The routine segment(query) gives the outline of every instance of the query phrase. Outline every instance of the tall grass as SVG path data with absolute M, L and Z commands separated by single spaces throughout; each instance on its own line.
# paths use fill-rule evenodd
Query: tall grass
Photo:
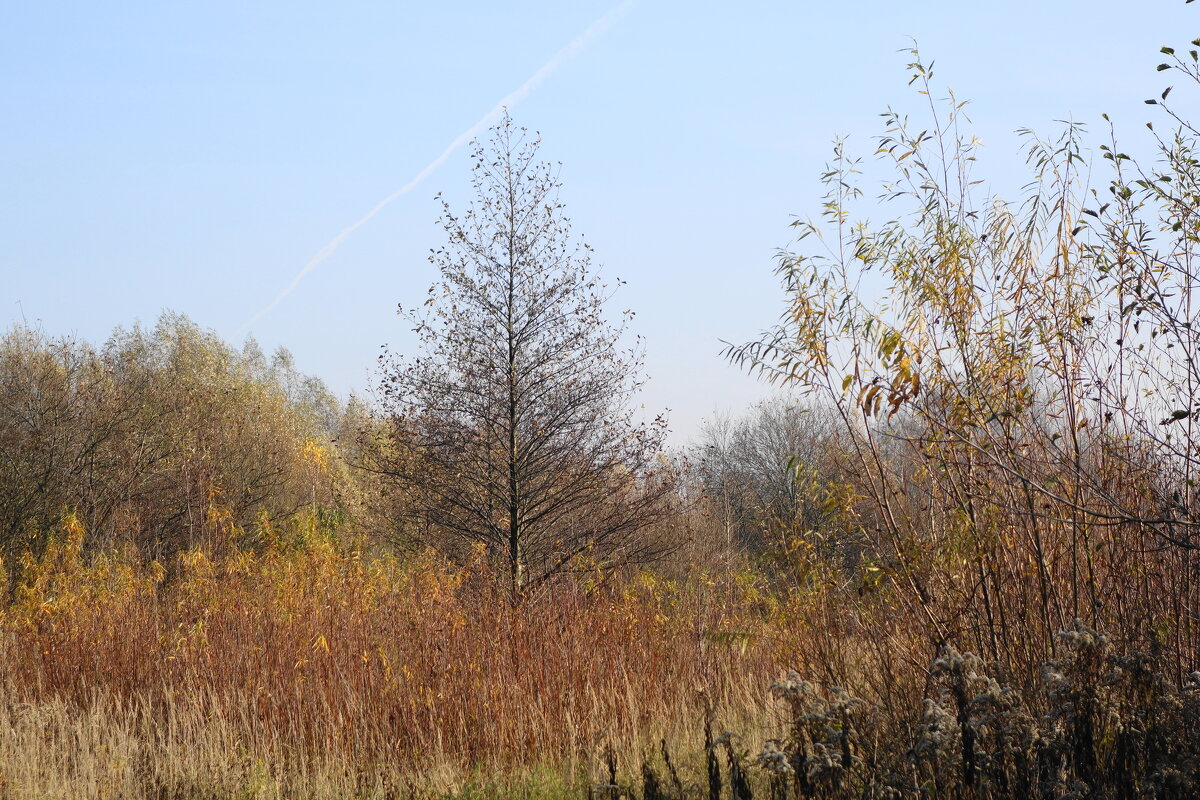
M 0 747 L 0 771 L 10 796 L 188 796 L 203 787 L 214 796 L 384 796 L 389 789 L 455 787 L 468 777 L 550 765 L 574 781 L 610 745 L 632 755 L 646 742 L 696 739 L 708 708 L 732 719 L 762 714 L 765 687 L 777 672 L 779 636 L 763 635 L 772 617 L 751 579 L 720 587 L 700 576 L 683 585 L 643 573 L 609 586 L 565 580 L 519 606 L 509 605 L 482 563 L 454 569 L 430 555 L 403 563 L 387 556 L 369 557 L 319 537 L 304 550 L 276 547 L 213 558 L 201 551 L 185 552 L 171 571 L 116 553 L 84 559 L 81 528 L 71 519 L 40 559 L 27 558 L 13 569 L 12 603 L 0 612 L 1 712 L 12 735 Z

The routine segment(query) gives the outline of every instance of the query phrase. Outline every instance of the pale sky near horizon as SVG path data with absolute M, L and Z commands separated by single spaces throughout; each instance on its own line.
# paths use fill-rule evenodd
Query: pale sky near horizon
M 25 321 L 99 342 L 117 325 L 151 324 L 163 309 L 178 311 L 233 341 L 328 243 L 432 164 L 455 139 L 620 3 L 610 0 L 496 2 L 129 2 L 116 4 L 41 2 L 0 6 L 0 182 L 0 326 Z M 1105 111 L 1131 136 L 1154 115 L 1143 102 L 1170 82 L 1154 70 L 1160 45 L 1182 46 L 1200 34 L 1200 4 L 1151 0 L 1132 12 L 1128 3 L 772 2 L 713 3 L 637 0 L 557 65 L 510 108 L 516 122 L 542 132 L 544 157 L 562 162 L 563 196 L 576 230 L 590 241 L 605 274 L 627 280 L 611 310 L 635 309 L 634 330 L 645 338 L 649 381 L 642 398 L 648 409 L 669 408 L 677 443 L 716 410 L 741 410 L 770 390 L 720 360 L 721 340 L 743 341 L 773 322 L 783 308 L 773 254 L 791 241 L 790 220 L 819 212 L 819 176 L 836 135 L 847 135 L 850 149 L 868 157 L 885 107 L 923 112 L 904 70 L 911 36 L 936 64 L 935 83 L 971 100 L 970 112 L 984 147 L 977 173 L 1009 193 L 1023 183 L 1018 127 L 1049 133 L 1065 118 L 1097 125 Z M 369 390 L 381 344 L 408 353 L 414 342 L 394 307 L 419 303 L 435 275 L 425 256 L 442 242 L 435 193 L 461 207 L 469 193 L 469 149 L 460 147 L 421 182 L 368 219 L 248 330 L 266 351 L 286 345 L 303 371 L 321 376 L 341 395 Z

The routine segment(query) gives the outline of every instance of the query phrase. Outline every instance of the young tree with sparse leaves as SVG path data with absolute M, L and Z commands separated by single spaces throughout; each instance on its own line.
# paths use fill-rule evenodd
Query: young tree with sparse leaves
M 621 347 L 629 311 L 616 326 L 605 319 L 604 306 L 612 292 L 592 268 L 589 247 L 573 238 L 560 201 L 557 168 L 536 158 L 540 141 L 506 117 L 492 129 L 487 145 L 476 144 L 473 169 L 474 201 L 463 216 L 456 216 L 444 200 L 442 222 L 449 242 L 430 256 L 441 274 L 420 311 L 400 310 L 414 324 L 423 354 L 406 360 L 384 356 L 382 389 L 391 424 L 390 446 L 376 466 L 403 487 L 406 512 L 421 540 L 460 558 L 479 548 L 504 570 L 514 599 L 556 574 L 578 568 L 602 568 L 657 557 L 666 548 L 645 532 L 671 512 L 674 493 L 662 449 L 665 421 L 639 422 L 630 401 L 642 383 L 640 351 Z

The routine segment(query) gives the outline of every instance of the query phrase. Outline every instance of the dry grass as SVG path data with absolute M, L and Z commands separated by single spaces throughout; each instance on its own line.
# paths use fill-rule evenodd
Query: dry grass
M 459 791 L 483 776 L 546 771 L 576 785 L 611 744 L 631 763 L 657 739 L 697 743 L 707 707 L 744 724 L 764 711 L 765 688 L 779 673 L 780 619 L 746 577 L 721 586 L 700 576 L 683 585 L 640 573 L 609 587 L 563 582 L 517 609 L 506 604 L 482 564 L 455 570 L 430 557 L 407 563 L 340 550 L 326 540 L 299 552 L 274 548 L 212 560 L 201 551 L 185 553 L 169 579 L 156 563 L 140 567 L 136 558 L 82 554 L 82 531 L 71 522 L 41 560 L 25 559 L 10 590 L 15 600 L 0 613 L 3 654 L 0 761 L 5 790 L 12 797 L 376 797 Z
M 587 784 L 606 783 L 610 747 L 622 782 L 635 780 L 647 755 L 666 780 L 657 745 L 666 740 L 689 792 L 705 785 L 704 724 L 711 709 L 717 727 L 742 734 L 720 758 L 737 756 L 748 769 L 763 742 L 775 738 L 800 773 L 849 797 L 852 787 L 951 796 L 972 755 L 960 743 L 970 737 L 1003 748 L 979 763 L 979 780 L 1027 780 L 1008 742 L 1032 742 L 1018 756 L 1047 766 L 1045 786 L 1066 786 L 1085 770 L 1075 749 L 1119 775 L 1138 759 L 1137 787 L 1191 759 L 1196 729 L 1191 707 L 1190 651 L 1175 649 L 1170 606 L 1148 606 L 1156 690 L 1142 691 L 1141 660 L 1099 655 L 1079 683 L 1107 712 L 1094 718 L 1118 733 L 1093 737 L 1096 747 L 1067 748 L 1078 734 L 1073 696 L 1048 675 L 1070 674 L 1060 663 L 1048 673 L 983 649 L 987 605 L 952 601 L 954 581 L 967 577 L 943 565 L 939 612 L 957 615 L 961 646 L 983 654 L 960 696 L 946 688 L 934 661 L 941 651 L 902 588 L 796 550 L 790 590 L 769 587 L 751 570 L 683 571 L 673 580 L 651 572 L 563 580 L 515 608 L 483 561 L 457 568 L 431 555 L 404 560 L 362 552 L 311 529 L 307 537 L 275 539 L 258 551 L 186 552 L 167 570 L 132 553 L 85 553 L 83 528 L 69 515 L 42 555 L 10 565 L 9 601 L 0 611 L 0 798 L 200 798 L 579 797 Z M 1013 620 L 995 631 L 1005 649 L 1039 632 L 1023 615 L 1037 576 L 1014 567 L 999 599 Z M 958 702 L 1002 686 L 1019 688 L 1003 737 L 991 715 Z M 769 689 L 791 667 L 813 684 L 800 714 L 771 698 Z M 1150 596 L 1179 597 L 1167 583 L 1127 583 L 1113 593 L 1113 609 Z M 1113 654 L 1134 653 L 1144 642 L 1109 618 Z M 843 768 L 825 758 L 838 741 L 850 742 L 854 764 Z M 1019 547 L 1000 550 L 999 563 L 1021 563 Z M 853 727 L 839 685 L 856 696 Z M 1178 757 L 1154 743 L 1182 736 Z M 765 790 L 771 775 L 754 768 L 750 781 Z M 927 738 L 936 744 L 936 758 L 919 756 Z M 1164 573 L 1178 553 L 1159 551 Z M 1049 580 L 1066 580 L 1050 559 Z

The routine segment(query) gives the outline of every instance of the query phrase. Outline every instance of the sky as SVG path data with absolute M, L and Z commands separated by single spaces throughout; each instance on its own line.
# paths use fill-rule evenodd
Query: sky
M 976 173 L 1010 196 L 1024 183 L 1018 128 L 1054 134 L 1063 118 L 1088 123 L 1099 134 L 1104 112 L 1133 138 L 1154 110 L 1142 103 L 1167 85 L 1155 70 L 1161 45 L 1181 46 L 1200 33 L 1200 10 L 1179 0 L 1077 3 L 1042 2 L 679 2 L 675 0 L 475 2 L 171 2 L 70 2 L 0 3 L 0 325 L 39 324 L 46 332 L 102 342 L 116 325 L 151 324 L 164 309 L 180 312 L 236 344 L 251 334 L 265 351 L 287 346 L 302 371 L 320 376 L 342 396 L 372 390 L 381 346 L 410 355 L 416 342 L 395 307 L 419 303 L 436 275 L 426 256 L 443 242 L 436 193 L 461 209 L 469 198 L 469 148 L 454 146 L 506 98 L 515 122 L 541 132 L 543 157 L 562 163 L 563 198 L 575 229 L 593 246 L 604 275 L 626 280 L 610 311 L 635 310 L 633 328 L 646 342 L 646 408 L 669 409 L 674 441 L 685 443 L 713 413 L 741 411 L 772 390 L 721 359 L 722 341 L 743 342 L 777 320 L 785 300 L 773 271 L 777 252 L 793 243 L 790 221 L 819 213 L 821 174 L 835 136 L 869 159 L 885 108 L 923 113 L 905 69 L 913 39 L 935 67 L 934 86 L 969 100 L 974 132 L 984 143 Z

